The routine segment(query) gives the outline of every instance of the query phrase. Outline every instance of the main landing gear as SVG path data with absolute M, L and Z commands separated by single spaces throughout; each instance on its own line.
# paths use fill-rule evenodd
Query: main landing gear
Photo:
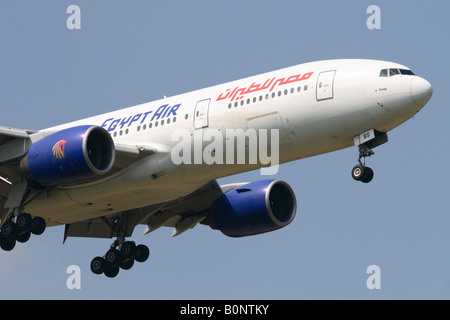
M 363 144 L 359 145 L 359 158 L 358 160 L 359 164 L 353 167 L 352 172 L 352 176 L 354 180 L 363 182 L 364 183 L 368 183 L 373 180 L 374 175 L 374 171 L 369 167 L 365 166 L 365 157 L 367 157 L 373 155 L 374 153 L 366 144 Z
M 140 262 L 145 262 L 149 256 L 149 250 L 147 246 L 141 244 L 136 246 L 135 242 L 129 241 L 125 241 L 120 243 L 119 239 L 112 244 L 110 248 L 103 257 L 96 257 L 92 260 L 90 265 L 91 271 L 95 274 L 100 274 L 104 273 L 108 278 L 114 278 L 118 274 L 120 269 L 127 270 L 133 266 L 135 261 Z
M 3 225 L 0 230 L 0 246 L 3 250 L 7 251 L 11 251 L 15 246 L 17 241 L 23 243 L 28 241 L 32 233 L 36 235 L 40 235 L 44 232 L 46 227 L 46 223 L 44 219 L 40 217 L 36 217 L 32 218 L 30 214 L 25 213 L 21 213 L 16 216 L 12 215 L 8 219 Z

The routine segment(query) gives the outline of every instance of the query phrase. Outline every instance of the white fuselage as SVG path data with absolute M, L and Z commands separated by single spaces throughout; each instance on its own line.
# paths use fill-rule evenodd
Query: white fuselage
M 423 97 L 428 89 L 427 81 L 414 75 L 399 75 L 391 77 L 380 77 L 380 70 L 390 68 L 407 69 L 406 67 L 392 62 L 365 60 L 329 60 L 303 64 L 159 100 L 43 130 L 49 134 L 65 128 L 85 124 L 101 126 L 108 130 L 116 144 L 157 148 L 156 152 L 109 176 L 81 186 L 60 187 L 48 193 L 44 192 L 26 206 L 25 211 L 47 219 L 49 225 L 64 224 L 111 214 L 176 199 L 190 193 L 211 180 L 261 167 L 261 163 L 229 164 L 174 164 L 171 157 L 171 150 L 179 141 L 173 139 L 172 133 L 178 130 L 188 130 L 191 135 L 211 129 L 225 133 L 227 129 L 279 129 L 279 162 L 281 163 L 325 153 L 352 146 L 354 137 L 371 129 L 387 132 L 410 118 L 424 106 Z

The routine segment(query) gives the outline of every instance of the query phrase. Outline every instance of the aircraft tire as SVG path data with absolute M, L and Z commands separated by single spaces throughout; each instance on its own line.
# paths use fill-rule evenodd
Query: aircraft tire
M 36 235 L 40 235 L 45 231 L 46 227 L 46 223 L 44 219 L 40 217 L 35 217 L 32 219 L 31 228 L 31 232 Z
M 90 267 L 91 271 L 95 274 L 101 274 L 104 272 L 105 268 L 106 261 L 105 260 L 103 257 L 95 257 L 91 262 Z
M 32 220 L 31 215 L 24 213 L 21 214 L 17 216 L 15 221 L 17 228 L 20 233 L 24 231 L 29 231 L 31 228 L 32 224 Z
M 139 262 L 144 262 L 148 259 L 149 255 L 149 248 L 146 246 L 142 244 L 141 244 L 136 247 L 136 253 L 135 260 Z
M 371 182 L 374 176 L 374 174 L 373 170 L 369 167 L 365 167 L 364 170 L 363 176 L 361 180 L 363 183 L 367 183 Z
M 134 242 L 130 241 L 126 241 L 121 245 L 120 252 L 124 261 L 131 259 L 133 259 L 136 253 L 136 246 Z
M 3 225 L 1 229 L 1 234 L 2 238 L 7 239 L 15 239 L 15 236 L 16 238 L 18 232 L 17 227 L 15 223 L 11 221 L 6 221 Z
M 365 167 L 359 164 L 355 166 L 354 166 L 352 170 L 352 178 L 357 181 L 361 181 L 364 176 L 364 169 Z
M 16 241 L 15 239 L 0 239 L 0 247 L 5 251 L 10 251 L 15 247 Z
M 106 266 L 105 273 L 106 271 L 106 269 L 110 269 L 117 266 L 121 263 L 122 259 L 120 252 L 120 251 L 114 248 L 110 248 L 112 249 L 108 250 L 105 256 Z
M 128 270 L 132 268 L 134 264 L 135 259 L 129 259 L 131 260 L 121 262 L 120 264 L 120 268 L 124 270 Z
M 31 231 L 26 231 L 28 232 L 25 232 L 21 234 L 17 235 L 16 240 L 21 243 L 25 243 L 26 242 L 30 239 L 31 233 Z
M 106 267 L 104 271 L 105 276 L 109 278 L 112 278 L 116 277 L 119 272 L 119 266 L 112 266 L 110 267 Z

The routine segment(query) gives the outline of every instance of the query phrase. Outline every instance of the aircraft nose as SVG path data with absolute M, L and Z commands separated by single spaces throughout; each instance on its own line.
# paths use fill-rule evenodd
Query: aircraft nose
M 411 82 L 411 94 L 413 99 L 417 105 L 422 108 L 431 98 L 433 91 L 432 85 L 426 80 L 420 77 L 415 77 Z

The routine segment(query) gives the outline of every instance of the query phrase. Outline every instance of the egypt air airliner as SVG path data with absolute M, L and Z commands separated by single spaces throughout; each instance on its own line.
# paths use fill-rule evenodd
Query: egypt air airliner
M 279 164 L 357 145 L 359 158 L 351 172 L 352 178 L 366 184 L 374 178 L 374 171 L 365 165 L 365 158 L 373 154 L 373 148 L 387 142 L 387 132 L 408 120 L 424 107 L 432 95 L 432 87 L 428 81 L 416 75 L 407 67 L 393 62 L 349 59 L 307 63 L 135 106 L 42 130 L 28 130 L 0 127 L 0 194 L 1 214 L 0 245 L 3 250 L 11 251 L 18 242 L 26 243 L 32 234 L 41 235 L 47 226 L 65 225 L 64 240 L 68 237 L 113 238 L 114 242 L 106 253 L 93 259 L 90 266 L 93 273 L 114 277 L 122 269 L 130 269 L 135 261 L 144 262 L 149 256 L 149 247 L 129 240 L 136 225 L 145 225 L 147 234 L 162 226 L 172 227 L 174 237 L 200 223 L 220 231 L 227 236 L 238 237 L 260 234 L 287 226 L 296 215 L 296 199 L 292 188 L 285 182 L 276 179 L 274 169 Z M 268 169 L 260 181 L 219 186 L 215 179 L 258 168 Z

